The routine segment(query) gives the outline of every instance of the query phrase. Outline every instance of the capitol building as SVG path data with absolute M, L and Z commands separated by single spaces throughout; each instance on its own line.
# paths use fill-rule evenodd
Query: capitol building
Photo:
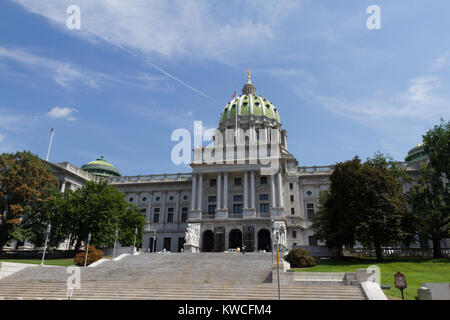
M 191 164 L 192 172 L 172 174 L 148 174 L 136 176 L 121 176 L 116 168 L 102 157 L 79 168 L 69 162 L 51 163 L 53 173 L 59 182 L 60 191 L 79 188 L 88 181 L 106 180 L 120 190 L 128 202 L 137 206 L 146 217 L 142 250 L 146 251 L 199 252 L 218 252 L 239 247 L 244 244 L 248 251 L 262 250 L 271 251 L 275 234 L 279 235 L 279 242 L 286 250 L 296 246 L 320 246 L 325 244 L 317 242 L 311 229 L 311 221 L 318 207 L 319 193 L 329 187 L 329 177 L 333 169 L 333 165 L 325 166 L 302 167 L 288 150 L 287 133 L 282 124 L 278 108 L 270 101 L 257 93 L 249 75 L 241 94 L 228 103 L 221 112 L 213 146 L 193 148 L 194 160 Z M 418 174 L 417 166 L 407 166 L 407 172 L 415 178 Z M 413 151 L 412 159 L 416 159 L 420 152 L 418 145 Z M 215 161 L 205 161 L 205 154 L 210 154 Z

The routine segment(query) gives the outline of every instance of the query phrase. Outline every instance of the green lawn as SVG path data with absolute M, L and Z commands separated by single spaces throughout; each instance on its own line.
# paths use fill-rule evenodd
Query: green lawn
M 318 265 L 311 268 L 292 269 L 297 272 L 353 272 L 357 269 L 362 268 L 366 268 L 371 265 L 377 265 L 381 271 L 381 284 L 386 284 L 391 285 L 391 290 L 384 290 L 386 296 L 393 298 L 401 298 L 401 293 L 399 289 L 395 288 L 394 275 L 398 270 L 405 275 L 408 287 L 404 291 L 405 299 L 415 299 L 417 295 L 417 290 L 423 282 L 450 282 L 450 259 L 386 259 L 381 263 L 369 258 L 365 259 L 357 259 L 347 258 L 343 260 L 319 260 Z
M 70 259 L 46 259 L 44 264 L 46 265 L 61 266 L 70 266 L 74 265 L 74 259 L 72 258 Z M 41 259 L 0 259 L 0 262 L 23 263 L 30 264 L 39 264 L 41 263 Z

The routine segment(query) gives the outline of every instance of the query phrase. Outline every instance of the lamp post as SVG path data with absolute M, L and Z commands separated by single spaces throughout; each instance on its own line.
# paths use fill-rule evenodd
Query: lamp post
M 41 264 L 39 265 L 43 266 L 44 264 L 46 249 L 48 241 L 48 238 L 51 231 L 51 224 L 48 224 L 47 228 L 45 234 L 46 232 L 46 237 L 45 241 L 43 254 L 42 257 Z
M 113 253 L 113 259 L 112 257 L 113 261 L 115 257 L 116 245 L 117 240 L 118 236 L 118 231 L 116 228 L 115 233 L 115 239 Z
M 86 240 L 88 240 L 86 249 L 86 253 L 85 258 L 84 267 L 86 267 L 88 254 L 89 249 L 89 245 L 91 238 L 91 233 L 88 234 L 88 239 Z
M 133 250 L 132 252 L 132 256 L 134 254 L 136 242 L 137 232 L 138 231 L 137 227 L 135 227 L 134 236 L 134 242 L 132 250 Z
M 274 221 L 275 220 L 271 219 L 270 229 L 271 239 L 271 246 L 272 260 L 272 264 L 273 266 L 274 258 L 274 239 L 272 239 L 273 235 L 273 225 Z
M 278 291 L 278 300 L 280 300 L 280 285 L 279 268 L 279 239 L 280 235 L 278 229 L 276 232 L 276 241 L 277 255 L 277 273 Z
M 154 229 L 154 233 L 153 238 L 154 242 L 153 240 L 153 253 L 155 253 L 156 249 L 156 229 Z

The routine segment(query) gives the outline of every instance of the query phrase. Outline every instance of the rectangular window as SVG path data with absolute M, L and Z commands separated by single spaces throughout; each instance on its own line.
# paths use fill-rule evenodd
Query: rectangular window
M 295 208 L 291 208 L 291 214 L 293 214 L 294 216 L 295 212 Z
M 267 177 L 260 177 L 260 184 L 262 185 L 266 185 L 267 183 Z
M 168 223 L 172 223 L 173 221 L 173 212 L 168 212 L 167 221 Z
M 187 207 L 183 207 L 182 209 L 182 213 L 181 222 L 185 222 L 187 221 L 188 213 L 188 209 Z
M 141 213 L 145 214 L 146 212 L 146 208 L 142 208 L 144 209 L 141 209 Z
M 263 203 L 265 204 L 260 204 L 260 212 L 263 213 L 268 213 L 269 211 L 269 204 Z
M 307 212 L 308 220 L 312 220 L 312 219 L 314 215 L 314 204 L 312 203 L 308 203 L 307 206 Z
M 290 195 L 290 201 L 293 202 L 294 202 L 294 196 L 292 195 Z
M 209 205 L 208 208 L 208 214 L 214 214 L 216 209 L 216 205 Z
M 269 195 L 267 194 L 260 194 L 259 196 L 259 200 L 262 201 L 268 201 L 269 199 Z
M 242 202 L 243 200 L 243 196 L 241 195 L 234 195 L 233 197 L 233 201 L 236 202 Z
M 217 184 L 217 183 L 216 179 L 210 179 L 210 184 L 208 185 L 212 186 L 216 186 Z
M 234 181 L 234 185 L 241 185 L 242 183 L 242 179 L 240 178 L 235 178 Z
M 290 190 L 293 190 L 293 183 L 290 183 L 289 186 Z
M 154 213 L 154 217 L 153 222 L 155 223 L 159 223 L 159 213 Z
M 233 213 L 242 213 L 243 211 L 243 205 L 241 204 L 234 204 L 233 207 Z
M 209 203 L 213 203 L 217 202 L 217 196 L 210 196 L 208 197 L 208 201 Z
M 169 214 L 170 212 L 173 213 L 174 212 L 174 208 L 173 207 L 169 207 L 168 210 Z
M 295 238 L 297 237 L 297 234 L 295 230 L 293 230 L 292 233 L 292 237 Z
M 312 246 L 317 246 L 317 239 L 313 236 L 309 236 L 309 245 Z

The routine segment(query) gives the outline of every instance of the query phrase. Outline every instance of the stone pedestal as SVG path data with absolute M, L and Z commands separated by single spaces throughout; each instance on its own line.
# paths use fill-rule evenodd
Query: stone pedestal
M 244 208 L 243 211 L 243 217 L 246 218 L 256 218 L 256 209 L 254 208 Z
M 222 219 L 223 217 L 223 219 L 227 218 L 228 214 L 228 209 L 216 209 L 215 214 L 217 220 L 217 218 Z
M 190 244 L 184 244 L 184 249 L 183 253 L 196 253 L 200 252 L 200 248 L 197 246 Z
M 283 215 L 283 208 L 277 207 L 271 207 L 269 210 L 270 213 L 270 217 L 282 217 Z
M 191 210 L 190 214 L 189 215 L 189 219 L 201 219 L 202 210 L 194 209 L 196 210 Z

